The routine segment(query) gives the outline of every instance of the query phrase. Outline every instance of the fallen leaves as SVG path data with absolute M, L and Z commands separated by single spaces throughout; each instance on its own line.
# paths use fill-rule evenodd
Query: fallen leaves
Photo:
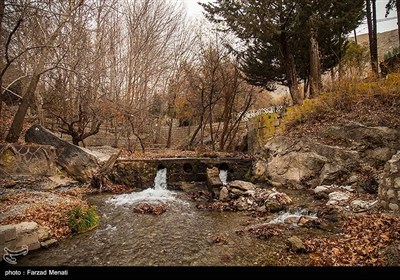
M 0 204 L 0 208 L 2 212 L 11 208 L 15 208 L 16 206 L 23 207 L 21 212 L 18 214 L 6 217 L 0 221 L 1 225 L 33 221 L 42 226 L 47 226 L 50 230 L 51 236 L 58 238 L 68 235 L 71 231 L 68 225 L 68 212 L 79 205 L 87 205 L 87 203 L 82 200 L 82 190 L 70 190 L 61 192 L 56 195 L 49 192 L 27 192 L 29 191 L 18 192 L 9 195 L 5 201 Z
M 161 203 L 157 204 L 141 203 L 139 203 L 133 206 L 133 210 L 135 213 L 146 214 L 160 215 L 164 213 L 167 209 L 166 205 Z
M 283 230 L 283 229 L 275 225 L 263 225 L 255 227 L 248 229 L 248 231 L 249 233 L 257 238 L 264 240 L 271 238 L 272 236 L 276 236 L 280 234 Z
M 331 266 L 338 266 L 373 265 L 385 265 L 385 260 L 381 254 L 382 250 L 393 241 L 400 238 L 400 217 L 392 217 L 386 214 L 371 214 L 369 215 L 361 215 L 348 218 L 343 226 L 343 234 L 336 238 L 331 239 L 323 238 L 314 238 L 304 242 L 314 265 Z

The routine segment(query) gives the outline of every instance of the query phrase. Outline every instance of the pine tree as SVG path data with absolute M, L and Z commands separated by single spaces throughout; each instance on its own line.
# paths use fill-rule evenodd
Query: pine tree
M 270 88 L 271 83 L 278 82 L 286 84 L 289 88 L 294 104 L 300 103 L 302 98 L 297 85 L 299 79 L 309 80 L 311 69 L 309 65 L 313 64 L 314 85 L 319 85 L 319 74 L 337 65 L 343 53 L 345 47 L 347 34 L 359 25 L 364 16 L 363 7 L 364 0 L 336 0 L 328 1 L 320 0 L 272 1 L 253 1 L 218 0 L 211 4 L 203 4 L 208 19 L 225 27 L 227 31 L 233 32 L 244 44 L 239 52 L 242 64 L 242 69 L 246 76 L 248 81 L 254 84 Z

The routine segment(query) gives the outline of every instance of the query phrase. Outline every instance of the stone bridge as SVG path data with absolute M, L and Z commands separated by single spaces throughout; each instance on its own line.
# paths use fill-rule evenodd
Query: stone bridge
M 178 187 L 181 182 L 206 182 L 207 178 L 207 168 L 217 167 L 219 170 L 228 170 L 228 180 L 245 180 L 251 173 L 252 163 L 251 159 L 236 158 L 232 157 L 226 158 L 172 158 L 154 159 L 132 160 L 118 160 L 109 176 L 112 181 L 116 183 L 134 187 L 138 187 L 144 189 L 153 185 L 157 170 L 167 168 L 168 186 L 173 189 Z

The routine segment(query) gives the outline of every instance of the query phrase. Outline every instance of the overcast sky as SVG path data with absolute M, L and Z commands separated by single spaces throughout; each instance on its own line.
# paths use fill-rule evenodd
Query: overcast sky
M 187 8 L 189 16 L 194 19 L 202 16 L 202 7 L 197 4 L 199 2 L 212 2 L 212 0 L 176 0 L 183 3 Z M 378 22 L 378 32 L 383 32 L 395 29 L 397 28 L 397 20 L 395 19 L 382 22 Z M 385 19 L 385 6 L 388 0 L 377 0 L 377 19 Z M 360 34 L 366 33 L 368 32 L 366 24 L 362 24 L 356 31 Z M 388 18 L 396 16 L 396 12 L 392 11 Z

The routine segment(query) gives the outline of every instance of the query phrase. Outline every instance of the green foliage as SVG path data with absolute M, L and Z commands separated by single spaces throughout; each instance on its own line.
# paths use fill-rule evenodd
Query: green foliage
M 347 46 L 342 60 L 343 66 L 343 68 L 346 69 L 348 74 L 353 77 L 362 77 L 362 74 L 366 64 L 369 60 L 369 51 L 367 47 L 362 45 L 356 44 L 356 43 L 352 41 L 347 44 Z
M 72 233 L 82 233 L 90 230 L 93 229 L 98 226 L 100 218 L 97 212 L 97 210 L 95 206 L 77 206 L 68 213 L 69 221 L 68 219 L 68 224 L 71 229 Z
M 337 65 L 344 52 L 346 45 L 346 37 L 349 32 L 358 26 L 364 16 L 364 0 L 334 0 L 330 1 L 320 0 L 272 1 L 255 1 L 217 0 L 212 3 L 202 5 L 205 9 L 207 18 L 213 22 L 222 25 L 242 40 L 243 46 L 237 53 L 241 59 L 242 69 L 250 83 L 268 88 L 272 82 L 286 83 L 286 68 L 290 55 L 293 55 L 298 73 L 298 78 L 307 79 L 309 74 L 310 62 L 309 56 L 311 29 L 316 29 L 321 59 L 321 68 L 322 72 Z
M 400 47 L 394 47 L 393 49 L 384 54 L 384 60 L 387 60 L 399 54 L 400 54 Z

